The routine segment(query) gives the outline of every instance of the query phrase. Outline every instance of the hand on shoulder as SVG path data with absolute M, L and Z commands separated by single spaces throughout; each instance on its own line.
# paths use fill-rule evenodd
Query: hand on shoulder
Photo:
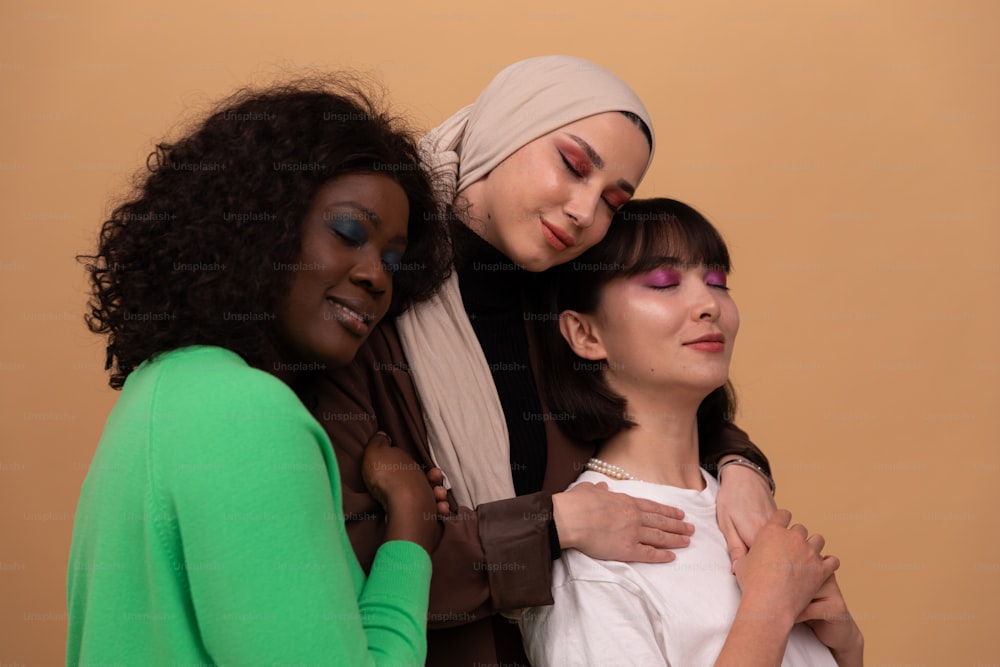
M 606 483 L 595 484 L 583 482 L 564 492 L 553 495 L 553 511 L 561 548 L 574 548 L 596 559 L 638 562 L 670 562 L 676 557 L 668 550 L 687 546 L 694 531 L 693 526 L 683 521 L 684 514 L 681 510 L 646 499 L 610 491 Z

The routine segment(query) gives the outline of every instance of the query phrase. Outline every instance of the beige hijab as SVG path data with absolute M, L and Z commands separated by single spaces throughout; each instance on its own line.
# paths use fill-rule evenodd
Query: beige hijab
M 432 456 L 445 473 L 448 484 L 460 505 L 475 509 L 479 504 L 515 496 L 509 456 L 509 438 L 501 405 L 486 359 L 465 313 L 455 271 L 436 296 L 407 311 L 396 323 L 421 402 Z M 627 111 L 638 115 L 653 132 L 649 114 L 635 93 L 620 78 L 590 61 L 568 56 L 544 56 L 521 61 L 502 70 L 471 105 L 464 108 L 426 135 L 420 143 L 423 160 L 434 176 L 440 203 L 449 205 L 460 191 L 488 175 L 496 166 L 522 146 L 569 123 L 604 112 Z

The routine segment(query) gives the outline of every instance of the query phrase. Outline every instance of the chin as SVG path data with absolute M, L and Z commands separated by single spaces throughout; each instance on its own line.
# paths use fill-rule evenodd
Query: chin
M 323 350 L 318 354 L 314 355 L 315 364 L 324 366 L 328 369 L 333 369 L 345 366 L 351 363 L 355 357 L 361 345 L 359 344 L 349 346 L 341 345 L 335 350 Z
M 540 255 L 535 255 L 525 261 L 512 260 L 527 271 L 535 273 L 539 273 L 560 265 L 570 262 L 577 257 L 579 253 L 573 254 L 572 256 L 565 254 L 565 251 L 558 255 L 554 255 L 544 252 Z
M 511 253 L 507 255 L 511 262 L 526 271 L 536 273 L 544 271 L 554 265 L 551 260 L 535 255 L 528 255 L 517 253 Z
M 715 378 L 705 378 L 704 381 L 697 383 L 697 390 L 701 397 L 703 399 L 716 390 L 724 386 L 729 377 L 727 376 L 721 379 Z

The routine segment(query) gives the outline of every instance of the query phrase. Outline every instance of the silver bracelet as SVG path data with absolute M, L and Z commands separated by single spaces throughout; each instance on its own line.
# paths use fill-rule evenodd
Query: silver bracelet
M 744 458 L 736 458 L 725 462 L 717 467 L 717 474 L 720 485 L 722 481 L 722 470 L 727 466 L 734 464 L 749 468 L 755 471 L 762 476 L 768 482 L 772 496 L 775 495 L 776 485 L 773 479 L 762 467 L 755 463 Z

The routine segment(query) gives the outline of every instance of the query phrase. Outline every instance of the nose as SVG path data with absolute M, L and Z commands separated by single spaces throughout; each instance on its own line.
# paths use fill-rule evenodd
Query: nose
M 385 268 L 380 256 L 376 253 L 366 253 L 352 266 L 349 276 L 352 283 L 361 287 L 376 297 L 387 292 L 391 287 L 392 281 L 391 276 Z
M 719 317 L 720 311 L 720 307 L 716 293 L 711 288 L 706 285 L 701 285 L 695 305 L 692 311 L 693 318 L 699 320 L 715 321 Z
M 588 188 L 582 187 L 578 187 L 575 191 L 564 207 L 564 212 L 572 221 L 575 226 L 585 229 L 590 227 L 594 222 L 597 207 L 599 206 L 601 194 L 600 192 L 591 192 Z

